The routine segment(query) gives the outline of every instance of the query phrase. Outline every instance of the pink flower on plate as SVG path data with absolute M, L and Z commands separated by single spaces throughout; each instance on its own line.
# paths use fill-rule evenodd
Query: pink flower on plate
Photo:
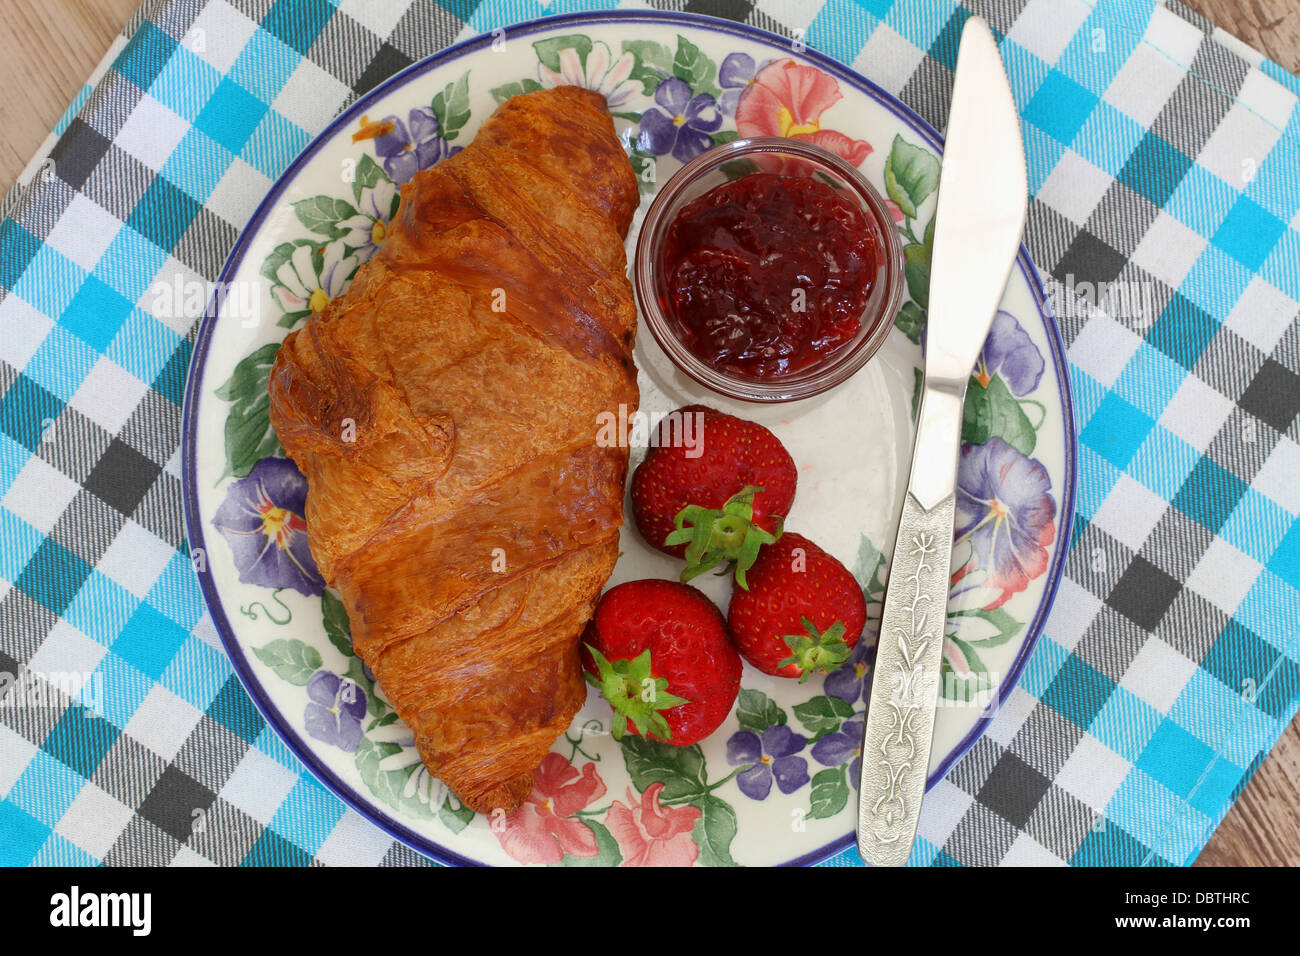
M 607 813 L 605 824 L 618 843 L 623 857 L 622 866 L 659 866 L 690 867 L 697 860 L 699 849 L 690 834 L 702 812 L 697 807 L 689 806 L 674 808 L 661 806 L 659 799 L 664 783 L 654 783 L 643 792 L 639 805 L 634 793 L 629 789 L 627 806 L 615 800 Z
M 759 70 L 751 83 L 741 95 L 736 111 L 737 130 L 742 137 L 759 136 L 776 136 L 810 142 L 840 156 L 855 166 L 859 166 L 874 149 L 867 141 L 853 139 L 838 131 L 821 128 L 821 116 L 843 96 L 835 79 L 817 68 L 799 64 L 788 58 L 771 62 Z
M 493 827 L 504 850 L 516 861 L 526 864 L 548 864 L 560 862 L 566 854 L 577 857 L 590 858 L 600 854 L 593 831 L 574 815 L 604 795 L 606 788 L 592 763 L 585 764 L 581 772 L 560 754 L 551 751 L 535 773 L 533 791 L 518 809 L 504 818 L 504 822 Z
M 963 678 L 970 677 L 973 672 L 969 662 L 963 650 L 951 640 L 946 640 L 943 649 L 943 656 L 956 674 Z

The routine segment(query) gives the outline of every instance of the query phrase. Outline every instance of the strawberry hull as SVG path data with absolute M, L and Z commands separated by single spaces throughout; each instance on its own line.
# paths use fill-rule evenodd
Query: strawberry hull
M 615 709 L 615 730 L 622 713 L 627 732 L 679 746 L 688 746 L 708 736 L 727 718 L 738 695 L 743 666 L 720 610 L 702 593 L 693 587 L 666 580 L 641 580 L 618 585 L 603 596 L 584 634 L 583 668 Z M 655 706 L 677 698 L 686 701 L 674 706 Z M 664 722 L 657 731 L 647 727 L 658 722 L 651 710 Z
M 765 546 L 747 574 L 749 589 L 734 589 L 728 612 L 728 624 L 734 641 L 745 660 L 762 672 L 776 676 L 802 678 L 809 670 L 831 670 L 843 663 L 860 638 L 865 623 L 866 602 L 858 582 L 839 561 L 802 535 L 788 531 L 774 544 Z
M 634 522 L 642 537 L 654 548 L 679 558 L 685 557 L 685 545 L 665 545 L 665 540 L 674 529 L 676 515 L 690 504 L 720 510 L 728 500 L 749 485 L 763 489 L 753 499 L 753 522 L 766 531 L 776 532 L 780 518 L 788 513 L 794 499 L 798 477 L 795 463 L 780 441 L 764 426 L 728 415 L 706 406 L 694 405 L 681 408 L 667 417 L 695 414 L 703 415 L 699 446 L 689 447 L 671 442 L 661 429 L 660 442 L 652 447 L 631 478 L 631 497 Z

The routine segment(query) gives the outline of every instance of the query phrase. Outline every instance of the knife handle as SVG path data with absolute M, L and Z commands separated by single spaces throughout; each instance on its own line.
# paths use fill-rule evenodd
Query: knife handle
M 885 596 L 863 743 L 859 797 L 858 850 L 864 861 L 875 866 L 900 866 L 906 863 L 913 844 L 926 783 L 936 713 L 947 606 L 955 501 L 952 491 L 930 510 L 923 509 L 910 491 L 906 495 Z
M 936 713 L 949 588 L 958 454 L 966 379 L 946 380 L 928 377 L 919 411 L 915 446 L 884 600 L 864 736 L 859 787 L 858 850 L 864 861 L 876 866 L 901 866 L 907 861 L 914 839 L 927 777 Z

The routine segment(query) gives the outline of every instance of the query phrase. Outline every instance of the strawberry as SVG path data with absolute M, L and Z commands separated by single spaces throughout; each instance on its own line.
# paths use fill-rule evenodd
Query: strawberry
M 802 535 L 786 531 L 777 542 L 762 549 L 748 574 L 749 589 L 733 591 L 728 614 L 729 627 L 743 657 L 764 673 L 806 680 L 813 672 L 833 670 L 847 659 L 863 631 L 866 611 L 864 595 L 857 581 L 843 564 Z
M 584 634 L 583 664 L 588 682 L 597 687 L 614 709 L 612 732 L 617 740 L 627 731 L 678 746 L 691 745 L 713 732 L 727 717 L 739 693 L 742 662 L 727 632 L 725 619 L 713 602 L 695 588 L 672 581 L 646 579 L 619 584 L 604 594 Z
M 726 561 L 735 561 L 737 579 L 744 587 L 745 575 L 760 547 L 779 537 L 782 520 L 794 500 L 798 474 L 793 460 L 776 436 L 764 426 L 700 405 L 690 405 L 670 414 L 660 423 L 655 441 L 631 479 L 631 500 L 635 524 L 645 539 L 657 549 L 688 560 L 683 582 Z M 700 424 L 693 443 L 680 440 L 689 433 L 679 426 L 688 416 Z M 676 437 L 672 433 L 673 423 L 679 423 Z

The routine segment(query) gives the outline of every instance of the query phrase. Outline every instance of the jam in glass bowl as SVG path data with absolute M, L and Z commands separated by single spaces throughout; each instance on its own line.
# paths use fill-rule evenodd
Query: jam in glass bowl
M 648 212 L 638 240 L 635 275 L 638 303 L 656 341 L 676 366 L 698 382 L 727 397 L 758 402 L 777 402 L 806 398 L 832 388 L 862 368 L 884 341 L 900 304 L 903 287 L 901 246 L 885 202 L 855 168 L 839 157 L 811 144 L 773 137 L 736 140 L 710 150 L 683 166 L 660 190 Z

